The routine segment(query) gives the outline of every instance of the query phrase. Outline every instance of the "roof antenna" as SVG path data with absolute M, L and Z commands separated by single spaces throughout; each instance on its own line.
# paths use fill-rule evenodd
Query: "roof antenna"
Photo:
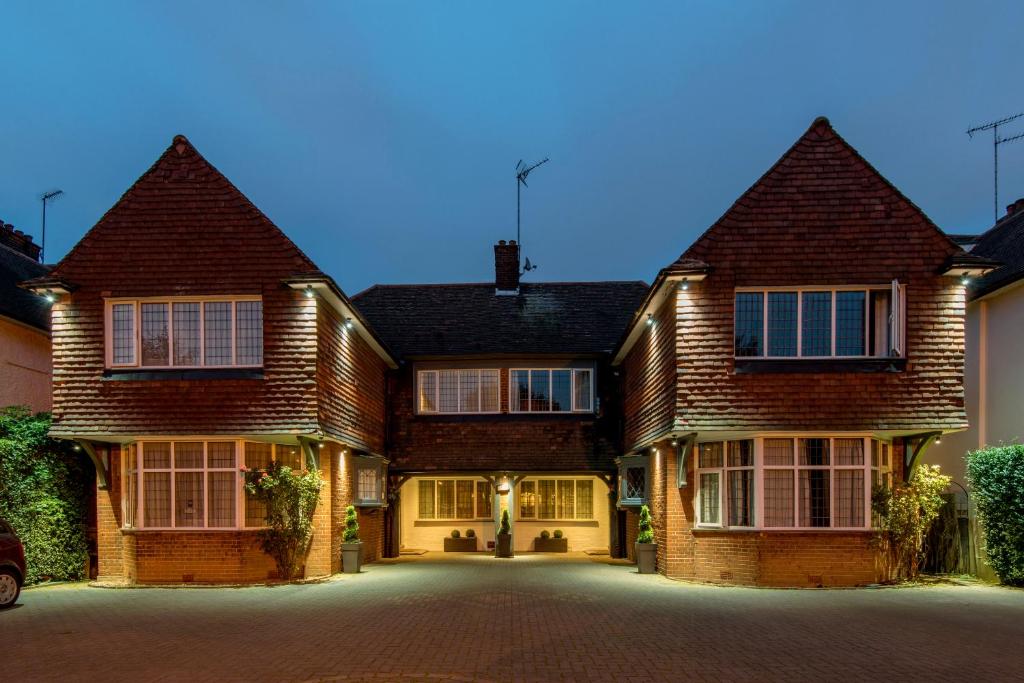
M 1000 144 L 1008 143 L 1014 141 L 1024 138 L 1024 133 L 1005 138 L 1001 138 L 998 132 L 999 126 L 1011 122 L 1024 116 L 1023 112 L 971 128 L 966 131 L 969 137 L 973 138 L 974 133 L 980 132 L 991 129 L 993 133 L 994 175 L 994 220 L 998 222 L 999 216 L 998 185 L 998 149 Z
M 42 204 L 42 220 L 41 231 L 40 262 L 45 264 L 46 221 L 46 211 L 47 203 L 51 201 L 55 201 L 63 195 L 64 191 L 60 189 L 54 189 L 43 193 L 40 197 Z
M 519 254 L 522 255 L 521 226 L 521 187 L 528 187 L 526 181 L 527 177 L 531 171 L 549 161 L 549 158 L 544 158 L 543 160 L 527 167 L 521 159 L 516 166 L 517 190 L 517 244 L 519 247 Z M 532 264 L 527 257 L 526 262 L 521 274 L 534 270 L 538 267 Z

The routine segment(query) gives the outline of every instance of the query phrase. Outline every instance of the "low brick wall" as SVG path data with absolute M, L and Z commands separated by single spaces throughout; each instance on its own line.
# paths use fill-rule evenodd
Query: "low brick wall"
M 277 576 L 274 561 L 259 548 L 257 532 L 247 530 L 202 532 L 188 531 L 124 531 L 125 536 L 133 536 L 135 540 L 135 581 L 142 583 L 180 583 L 189 582 L 212 583 L 239 583 L 263 581 Z

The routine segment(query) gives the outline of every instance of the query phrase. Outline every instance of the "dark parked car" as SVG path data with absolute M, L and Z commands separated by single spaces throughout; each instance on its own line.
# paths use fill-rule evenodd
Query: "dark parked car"
M 16 603 L 26 572 L 24 548 L 13 528 L 6 520 L 0 519 L 0 609 L 11 607 Z

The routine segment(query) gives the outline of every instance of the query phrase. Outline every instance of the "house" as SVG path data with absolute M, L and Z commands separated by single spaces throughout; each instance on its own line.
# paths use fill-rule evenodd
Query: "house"
M 45 300 L 19 288 L 19 282 L 44 275 L 49 269 L 39 261 L 40 247 L 33 242 L 31 237 L 0 220 L 0 408 L 13 405 L 26 405 L 35 412 L 50 410 L 50 359 L 49 308 Z
M 621 441 L 621 411 L 617 379 L 609 364 L 615 344 L 648 289 L 643 282 L 521 283 L 519 245 L 502 240 L 494 246 L 495 280 L 492 284 L 376 285 L 352 298 L 354 303 L 401 361 L 399 369 L 389 371 L 388 451 L 392 476 L 391 503 L 397 550 L 440 550 L 452 530 L 473 531 L 482 550 L 493 541 L 502 510 L 509 510 L 515 551 L 533 551 L 540 532 L 562 530 L 570 551 L 614 552 L 624 544 L 615 495 L 615 463 Z
M 380 555 L 383 539 L 385 372 L 396 361 L 335 283 L 180 135 L 52 271 L 23 285 L 53 301 L 53 436 L 75 441 L 97 465 L 97 516 L 100 580 L 152 583 L 256 581 L 273 576 L 275 566 L 254 542 L 264 517 L 259 502 L 244 495 L 240 467 L 259 467 L 275 461 L 297 468 L 318 467 L 324 479 L 305 576 L 326 575 L 338 570 L 344 506 L 358 504 L 367 562 Z
M 961 250 L 820 117 L 788 151 L 677 259 L 660 271 L 612 361 L 622 373 L 625 434 L 620 493 L 624 506 L 649 501 L 658 548 L 658 570 L 667 576 L 707 581 L 780 586 L 857 585 L 885 579 L 883 564 L 872 541 L 871 489 L 908 476 L 936 437 L 967 428 L 963 387 L 965 275 L 984 273 L 992 263 Z
M 964 431 L 949 435 L 931 449 L 929 460 L 941 465 L 944 472 L 952 476 L 962 514 L 961 527 L 962 539 L 966 539 L 975 525 L 966 523 L 968 516 L 973 519 L 969 498 L 970 488 L 965 475 L 965 454 L 988 445 L 1020 442 L 1024 435 L 1021 407 L 1023 401 L 1024 367 L 1020 362 L 1017 341 L 1024 324 L 1024 254 L 1024 198 L 1007 206 L 1007 213 L 983 234 L 962 238 L 972 255 L 990 259 L 1002 265 L 989 274 L 971 281 L 967 289 L 968 300 L 966 310 L 965 400 L 969 427 Z M 986 574 L 985 562 L 979 560 L 977 542 L 965 548 L 966 569 Z

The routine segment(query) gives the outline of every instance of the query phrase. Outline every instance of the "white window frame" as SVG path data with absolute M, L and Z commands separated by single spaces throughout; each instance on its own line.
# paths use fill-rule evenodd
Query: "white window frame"
M 532 368 L 516 367 L 508 370 L 509 398 L 509 412 L 522 415 L 533 414 L 543 415 L 558 414 L 571 414 L 575 413 L 584 414 L 595 412 L 595 368 L 551 367 L 536 367 Z M 528 381 L 528 393 L 532 395 L 532 388 L 533 372 L 547 372 L 548 398 L 549 410 L 520 410 L 518 403 L 518 394 L 512 378 L 514 372 L 526 372 Z M 570 393 L 571 409 L 554 411 L 550 409 L 553 400 L 551 387 L 553 371 L 570 371 Z M 590 380 L 589 407 L 578 407 L 576 399 L 577 378 L 584 373 L 589 374 Z M 527 405 L 532 407 L 532 398 Z
M 105 298 L 105 363 L 107 369 L 131 369 L 135 368 L 148 370 L 177 369 L 261 368 L 264 364 L 237 364 L 238 349 L 237 344 L 237 304 L 244 302 L 262 302 L 262 296 L 201 296 L 192 297 Z M 168 365 L 143 365 L 141 357 L 142 341 L 142 304 L 163 304 L 167 306 L 168 344 Z M 206 364 L 205 323 L 205 305 L 214 303 L 231 303 L 231 346 L 232 364 Z M 174 304 L 191 303 L 199 304 L 199 363 L 191 365 L 174 365 L 174 331 L 173 312 Z M 115 363 L 113 356 L 114 343 L 113 320 L 113 307 L 120 304 L 133 305 L 133 363 Z M 261 347 L 265 355 L 265 335 Z M 265 329 L 265 318 L 262 333 Z
M 733 303 L 735 307 L 735 295 L 739 293 L 762 293 L 762 353 L 757 355 L 736 356 L 735 333 L 732 341 L 734 358 L 741 360 L 759 359 L 772 360 L 782 360 L 863 359 L 906 358 L 906 315 L 905 310 L 906 286 L 894 280 L 888 285 L 809 286 L 737 287 L 734 292 Z M 837 292 L 863 292 L 865 296 L 864 355 L 840 355 L 836 354 Z M 793 293 L 797 295 L 796 314 L 796 354 L 788 356 L 769 356 L 769 293 Z M 803 355 L 803 323 L 804 293 L 830 293 L 831 302 L 830 355 Z M 897 352 L 895 356 L 888 353 L 871 355 L 867 353 L 871 346 L 870 323 L 874 313 L 871 308 L 871 292 L 888 291 L 890 296 L 889 337 L 889 349 Z
M 717 440 L 703 441 L 693 445 L 693 456 L 696 475 L 696 493 L 694 507 L 697 528 L 724 528 L 748 530 L 756 528 L 758 503 L 761 495 L 758 490 L 757 459 L 757 441 L 752 438 Z M 728 520 L 729 512 L 729 499 L 728 495 L 729 473 L 736 471 L 749 471 L 753 473 L 754 482 L 752 487 L 753 505 L 752 518 L 755 524 L 747 525 L 730 525 Z M 718 478 L 718 523 L 708 522 L 702 519 L 704 492 L 701 483 L 701 474 L 716 474 Z M 731 443 L 751 441 L 752 453 L 752 464 L 748 466 L 729 466 L 729 451 Z M 700 447 L 709 443 L 722 443 L 722 463 L 720 467 L 700 467 Z
M 442 476 L 436 477 L 424 476 L 416 479 L 417 504 L 416 509 L 416 521 L 437 522 L 471 522 L 485 520 L 491 520 L 492 516 L 482 517 L 478 515 L 478 498 L 481 494 L 479 483 L 486 483 L 486 481 L 478 477 L 458 477 Z M 458 510 L 458 481 L 468 481 L 474 483 L 471 498 L 473 513 L 471 517 L 440 517 L 440 510 L 438 489 L 441 482 L 452 482 L 454 499 L 454 505 L 453 509 L 456 515 Z M 419 482 L 428 481 L 433 481 L 434 516 L 425 518 L 419 516 L 419 500 L 420 486 Z M 491 492 L 492 499 L 491 508 L 493 513 L 493 488 Z
M 862 433 L 791 433 L 775 434 L 769 433 L 747 436 L 741 439 L 706 439 L 700 443 L 723 442 L 723 468 L 700 468 L 698 443 L 694 445 L 692 460 L 696 474 L 695 481 L 694 509 L 697 528 L 747 530 L 833 532 L 866 531 L 876 528 L 871 505 L 873 482 L 873 471 L 889 475 L 891 484 L 893 445 L 891 441 Z M 754 440 L 754 526 L 729 526 L 726 492 L 728 470 L 750 469 L 745 467 L 727 467 L 729 441 Z M 829 470 L 829 526 L 800 526 L 800 470 Z M 768 526 L 764 525 L 765 511 L 764 473 L 768 470 L 793 471 L 793 526 Z M 836 526 L 836 470 L 862 470 L 864 474 L 864 526 Z M 719 471 L 719 512 L 720 524 L 709 524 L 700 519 L 702 490 L 699 473 Z M 799 440 L 809 438 L 829 440 L 829 466 L 799 465 Z M 764 443 L 766 439 L 791 439 L 793 446 L 793 465 L 764 465 Z M 863 443 L 864 462 L 860 465 L 835 465 L 835 443 L 837 439 L 861 439 Z M 879 444 L 879 466 L 872 463 L 872 441 Z M 889 462 L 887 467 L 881 464 L 883 449 L 888 450 Z
M 501 398 L 500 394 L 501 372 L 500 368 L 430 368 L 417 370 L 415 394 L 414 400 L 417 414 L 432 415 L 497 414 L 501 412 Z M 477 383 L 478 406 L 483 406 L 483 385 L 482 380 L 484 372 L 497 374 L 497 405 L 495 410 L 487 410 L 465 411 L 461 410 L 462 400 L 462 387 L 461 374 L 466 373 L 477 373 Z M 440 411 L 440 375 L 442 371 L 459 373 L 459 378 L 456 384 L 457 391 L 456 405 L 460 408 L 454 411 Z M 435 410 L 425 410 L 423 404 L 421 390 L 423 379 L 427 375 L 432 375 L 434 383 L 433 397 Z
M 553 522 L 593 521 L 595 517 L 594 510 L 594 500 L 596 496 L 596 489 L 593 478 L 587 477 L 542 476 L 524 478 L 517 486 L 517 499 L 522 501 L 522 484 L 527 483 L 533 483 L 536 502 L 533 515 L 523 515 L 521 507 L 517 507 L 517 519 L 532 521 Z M 555 481 L 555 517 L 539 517 L 540 505 L 540 481 Z M 573 490 L 573 512 L 572 516 L 559 515 L 559 506 L 558 493 L 559 483 L 572 482 Z M 579 493 L 580 483 L 590 482 L 591 490 L 591 513 L 589 517 L 579 517 L 577 513 L 577 504 Z

